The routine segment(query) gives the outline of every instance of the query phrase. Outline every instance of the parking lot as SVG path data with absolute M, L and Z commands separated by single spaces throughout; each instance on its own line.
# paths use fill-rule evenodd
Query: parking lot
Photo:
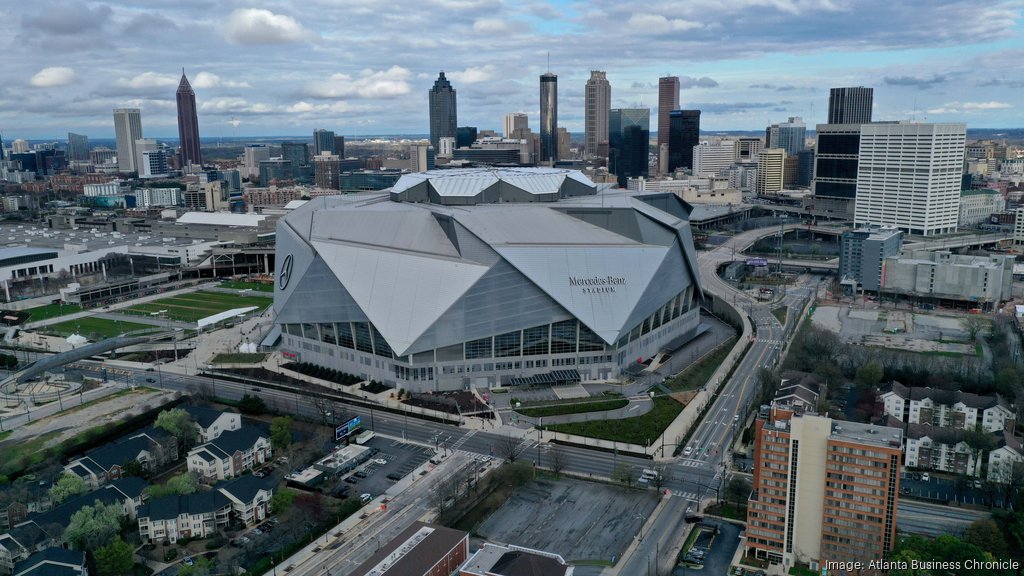
M 369 461 L 359 467 L 342 480 L 338 480 L 338 487 L 348 487 L 348 496 L 357 496 L 367 493 L 374 497 L 378 496 L 433 456 L 433 449 L 376 436 L 364 445 L 379 450 Z
M 901 495 L 943 502 L 955 502 L 976 505 L 987 505 L 988 497 L 983 490 L 974 486 L 973 481 L 958 494 L 954 480 L 936 477 L 932 474 L 928 474 L 928 480 L 924 480 L 924 475 L 920 473 L 907 472 L 901 475 Z
M 701 564 L 692 566 L 690 573 L 695 569 L 701 569 L 703 574 L 727 574 L 731 562 L 740 543 L 739 537 L 740 527 L 729 522 L 710 522 L 698 525 L 695 529 L 701 530 L 690 550 L 699 555 Z M 672 574 L 683 574 L 686 570 L 681 566 L 677 566 Z

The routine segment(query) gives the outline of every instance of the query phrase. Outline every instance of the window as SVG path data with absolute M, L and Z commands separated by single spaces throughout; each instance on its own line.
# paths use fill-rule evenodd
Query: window
M 490 358 L 492 355 L 492 338 L 488 337 L 483 339 L 473 340 L 465 343 L 465 355 L 466 359 Z
M 337 344 L 336 334 L 335 327 L 333 323 L 329 323 L 325 324 L 320 324 L 320 332 L 322 341 L 328 343 L 333 344 Z
M 516 331 L 495 336 L 494 341 L 494 355 L 497 357 L 520 356 L 521 344 L 521 331 Z
M 355 333 L 356 349 L 362 352 L 372 353 L 373 351 L 369 324 L 365 322 L 355 322 L 353 325 Z
M 563 354 L 576 352 L 577 333 L 577 322 L 573 320 L 558 322 L 551 325 L 551 354 Z
M 383 337 L 376 328 L 371 325 L 370 327 L 372 331 L 373 341 L 375 349 L 377 355 L 389 358 L 393 358 L 393 352 L 392 350 Z
M 549 325 L 545 325 L 527 329 L 523 331 L 523 355 L 547 355 L 549 352 Z
M 346 348 L 353 349 L 354 347 L 354 341 L 350 323 L 337 323 L 337 336 L 339 345 Z

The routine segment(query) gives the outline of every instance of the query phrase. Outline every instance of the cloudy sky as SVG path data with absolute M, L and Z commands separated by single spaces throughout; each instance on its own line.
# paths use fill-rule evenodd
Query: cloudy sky
M 559 123 L 574 132 L 582 132 L 583 87 L 591 69 L 607 71 L 614 107 L 648 106 L 656 113 L 658 76 L 681 76 L 683 107 L 701 109 L 704 130 L 756 129 L 798 115 L 811 124 L 825 121 L 829 86 L 867 85 L 875 87 L 875 118 L 966 122 L 971 127 L 1024 127 L 1024 41 L 1021 0 L 649 0 L 390 0 L 273 0 L 265 2 L 230 0 L 41 1 L 0 3 L 0 131 L 7 142 L 15 138 L 64 138 L 69 130 L 102 138 L 113 136 L 112 108 L 141 107 L 146 137 L 176 136 L 174 93 L 183 66 L 196 89 L 202 136 L 304 135 L 321 126 L 349 136 L 427 132 L 427 92 L 440 69 L 445 71 L 458 91 L 459 124 L 500 130 L 505 112 L 526 112 L 535 131 L 538 123 L 538 76 L 548 67 L 559 76 Z

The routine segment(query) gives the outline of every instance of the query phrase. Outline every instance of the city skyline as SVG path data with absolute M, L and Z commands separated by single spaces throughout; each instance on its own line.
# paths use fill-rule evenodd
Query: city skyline
M 181 66 L 189 69 L 205 137 L 305 134 L 322 125 L 347 135 L 428 133 L 426 92 L 442 67 L 461 94 L 460 124 L 498 130 L 506 112 L 525 112 L 539 132 L 536 78 L 547 69 L 546 52 L 553 45 L 550 68 L 560 81 L 559 123 L 575 134 L 584 132 L 584 86 L 591 70 L 605 70 L 612 87 L 612 108 L 648 106 L 657 114 L 658 78 L 668 75 L 680 77 L 680 107 L 701 110 L 707 131 L 753 130 L 800 115 L 809 126 L 826 121 L 829 88 L 840 86 L 874 86 L 874 119 L 960 121 L 979 128 L 1024 127 L 1024 112 L 1014 96 L 1024 77 L 1020 4 L 1005 1 L 984 6 L 953 0 L 942 5 L 868 2 L 853 8 L 826 2 L 783 1 L 674 6 L 656 4 L 535 2 L 520 8 L 495 0 L 438 0 L 423 9 L 399 9 L 383 22 L 369 5 L 342 10 L 280 2 L 272 10 L 213 6 L 206 10 L 191 2 L 145 10 L 117 3 L 85 4 L 55 2 L 13 5 L 0 10 L 6 63 L 0 75 L 0 125 L 6 140 L 58 138 L 70 132 L 101 138 L 114 135 L 108 114 L 114 108 L 141 108 L 149 131 L 157 139 L 176 135 L 174 91 Z M 443 38 L 415 35 L 411 30 L 447 30 Z M 177 41 L 183 30 L 191 31 L 188 44 Z

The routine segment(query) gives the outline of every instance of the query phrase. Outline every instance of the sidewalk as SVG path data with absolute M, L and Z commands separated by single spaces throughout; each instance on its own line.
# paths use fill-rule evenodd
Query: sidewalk
M 630 544 L 618 560 L 614 566 L 606 569 L 602 572 L 602 576 L 619 576 L 623 567 L 642 543 L 639 539 L 633 538 Z M 660 499 L 655 509 L 647 519 L 640 532 L 641 534 L 645 531 L 650 534 L 657 519 L 670 501 L 673 496 L 667 495 L 663 495 Z M 627 576 L 635 576 L 633 575 L 624 575 Z

